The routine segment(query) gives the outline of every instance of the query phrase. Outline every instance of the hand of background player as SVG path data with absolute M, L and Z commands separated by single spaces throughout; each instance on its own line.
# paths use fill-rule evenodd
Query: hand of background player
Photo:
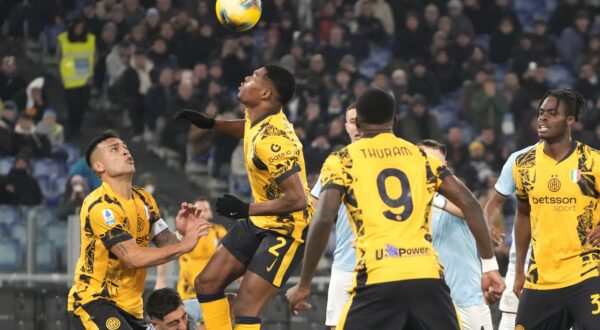
M 503 245 L 504 241 L 505 234 L 503 233 L 495 227 L 494 226 L 490 226 L 490 235 L 493 243 L 495 247 L 498 247 Z
M 216 200 L 215 209 L 217 213 L 226 217 L 234 219 L 240 219 L 247 218 L 249 214 L 249 203 L 246 203 L 236 197 L 229 194 L 225 194 L 224 196 L 219 198 Z
M 307 310 L 311 308 L 311 305 L 304 300 L 310 295 L 310 290 L 302 288 L 297 284 L 286 291 L 286 297 L 288 301 L 290 310 L 293 314 L 297 315 L 299 311 Z
M 503 292 L 506 287 L 504 282 L 498 271 L 494 270 L 482 274 L 481 285 L 485 300 L 488 305 L 491 305 L 500 300 Z
M 215 119 L 207 117 L 198 111 L 189 109 L 180 109 L 171 117 L 175 120 L 183 119 L 190 122 L 194 125 L 200 128 L 207 129 L 212 129 L 215 125 Z
M 188 222 L 192 221 L 196 221 L 201 219 L 201 210 L 195 207 L 194 204 L 183 202 L 178 213 L 176 217 L 176 229 L 181 235 L 185 235 L 186 231 L 186 226 Z
M 517 298 L 520 298 L 526 279 L 526 277 L 524 273 L 520 272 L 516 272 L 515 274 L 515 278 L 513 287 L 513 291 Z
M 600 225 L 599 225 L 594 228 L 590 230 L 587 230 L 588 236 L 587 234 L 587 239 L 588 245 L 590 245 L 593 247 L 600 247 Z

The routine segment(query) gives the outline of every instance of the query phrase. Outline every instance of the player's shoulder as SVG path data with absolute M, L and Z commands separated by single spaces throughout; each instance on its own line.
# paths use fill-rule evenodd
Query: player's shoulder
M 148 204 L 152 199 L 153 201 L 153 196 L 147 191 L 143 188 L 138 186 L 133 185 L 132 188 L 133 193 L 139 197 L 144 203 L 144 204 Z
M 595 159 L 596 160 L 600 160 L 600 150 L 598 150 L 588 145 L 578 142 L 577 145 L 578 152 L 580 155 L 580 157 L 583 156 L 587 158 Z
M 542 147 L 542 144 L 537 144 L 528 149 L 520 150 L 521 154 L 515 155 L 515 166 L 516 166 L 520 168 L 526 168 L 533 167 L 535 164 L 535 158 L 537 149 Z
M 122 214 L 122 209 L 121 205 L 116 196 L 111 196 L 108 191 L 104 188 L 104 184 L 90 193 L 84 200 L 82 204 L 82 213 L 89 215 L 93 213 L 97 213 L 99 211 L 104 214 Z M 107 210 L 111 212 L 105 211 Z

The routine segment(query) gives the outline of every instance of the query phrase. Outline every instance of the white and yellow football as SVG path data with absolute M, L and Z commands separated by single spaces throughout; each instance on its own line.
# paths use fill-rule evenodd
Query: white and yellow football
M 261 17 L 262 9 L 261 0 L 217 0 L 215 6 L 217 18 L 222 25 L 231 30 L 236 32 L 247 31 L 256 25 Z

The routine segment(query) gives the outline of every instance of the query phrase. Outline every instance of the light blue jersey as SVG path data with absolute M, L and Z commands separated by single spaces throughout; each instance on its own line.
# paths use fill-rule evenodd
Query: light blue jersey
M 516 158 L 523 153 L 535 147 L 535 145 L 532 145 L 517 151 L 511 154 L 504 165 L 497 181 L 494 188 L 500 194 L 507 197 L 512 195 L 516 192 L 516 187 L 513 176 L 513 170 Z M 510 241 L 513 242 L 510 249 L 509 254 L 509 263 L 514 265 L 516 262 L 516 248 L 514 242 L 514 225 L 513 227 Z
M 336 240 L 335 244 L 334 257 L 332 268 L 342 271 L 353 272 L 356 264 L 356 254 L 355 250 L 352 246 L 352 240 L 354 239 L 354 235 L 351 229 L 345 205 L 342 203 L 339 207 L 335 230 L 335 234 Z M 318 199 L 321 191 L 321 178 L 319 175 L 317 182 L 311 191 L 311 195 L 317 199 Z
M 470 231 L 466 221 L 447 212 L 434 208 L 432 213 L 431 228 L 431 232 L 434 246 L 445 269 L 445 280 L 450 288 L 451 297 L 458 308 L 465 308 L 485 303 L 481 288 L 481 263 L 478 256 L 475 238 Z M 438 195 L 434 198 L 444 198 L 442 195 Z

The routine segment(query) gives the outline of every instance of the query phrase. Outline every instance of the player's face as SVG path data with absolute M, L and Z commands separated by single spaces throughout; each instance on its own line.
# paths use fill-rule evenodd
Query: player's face
M 202 211 L 201 216 L 206 219 L 210 221 L 213 217 L 212 211 L 210 205 L 211 204 L 207 201 L 198 201 L 193 205 Z
M 188 317 L 183 306 L 184 305 L 180 306 L 174 311 L 164 316 L 163 320 L 159 320 L 153 319 L 151 321 L 152 325 L 158 330 L 187 330 Z
M 436 158 L 442 162 L 444 164 L 446 164 L 446 160 L 444 155 L 440 150 L 424 146 L 421 146 L 422 149 L 429 155 Z
M 575 121 L 573 116 L 567 116 L 565 106 L 562 102 L 559 104 L 558 99 L 552 96 L 546 98 L 539 107 L 537 115 L 537 128 L 539 139 L 550 140 L 562 137 L 566 134 L 568 129 Z
M 108 176 L 113 177 L 130 174 L 134 174 L 135 170 L 134 161 L 125 143 L 121 140 L 117 138 L 109 138 L 99 144 L 94 152 L 98 157 L 93 157 L 92 166 L 97 173 L 106 173 Z
M 269 82 L 266 77 L 266 71 L 263 67 L 259 69 L 254 71 L 251 76 L 247 76 L 241 84 L 239 88 L 238 98 L 240 101 L 242 103 L 249 106 L 257 104 L 261 100 L 267 98 L 271 95 L 271 87 Z
M 350 137 L 352 142 L 354 142 L 360 138 L 360 133 L 356 125 L 357 114 L 356 109 L 351 109 L 346 112 L 346 120 L 345 125 L 346 131 Z

